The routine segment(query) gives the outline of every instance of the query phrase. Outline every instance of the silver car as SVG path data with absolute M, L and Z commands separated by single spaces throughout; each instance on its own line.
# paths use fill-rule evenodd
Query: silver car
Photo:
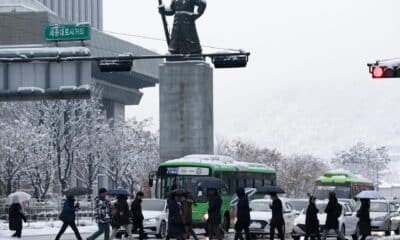
M 396 209 L 394 205 L 385 200 L 373 200 L 371 201 L 370 210 L 371 226 L 371 230 L 377 232 L 377 231 L 381 232 L 385 232 L 386 237 L 391 235 L 392 227 L 392 217 L 394 217 L 397 213 L 396 214 Z

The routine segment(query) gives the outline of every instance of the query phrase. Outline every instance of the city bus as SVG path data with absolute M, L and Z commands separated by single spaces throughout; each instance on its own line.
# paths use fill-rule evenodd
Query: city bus
M 316 180 L 315 185 L 314 195 L 319 199 L 327 199 L 329 192 L 335 192 L 338 198 L 347 199 L 354 199 L 356 195 L 362 191 L 367 190 L 374 190 L 374 186 L 373 182 L 366 179 L 362 177 L 348 172 L 328 171 Z
M 195 203 L 193 206 L 193 222 L 196 227 L 200 227 L 204 225 L 204 221 L 208 208 L 208 204 L 206 194 L 199 189 L 196 184 L 201 177 L 213 176 L 223 180 L 227 186 L 227 190 L 222 190 L 221 194 L 223 199 L 222 215 L 225 216 L 230 213 L 230 202 L 237 188 L 242 187 L 247 187 L 256 188 L 268 185 L 276 185 L 276 173 L 274 169 L 262 164 L 235 161 L 233 158 L 225 156 L 209 155 L 191 155 L 178 159 L 172 160 L 161 163 L 158 168 L 156 173 L 155 190 L 155 198 L 166 198 L 171 189 L 183 189 L 190 191 Z

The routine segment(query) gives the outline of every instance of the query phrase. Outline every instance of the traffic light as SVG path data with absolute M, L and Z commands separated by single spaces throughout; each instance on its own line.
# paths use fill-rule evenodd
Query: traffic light
M 131 60 L 100 60 L 98 64 L 99 68 L 101 72 L 130 72 L 132 68 L 133 64 L 133 61 Z
M 246 55 L 235 55 L 233 56 L 216 56 L 212 58 L 212 61 L 216 69 L 217 68 L 239 68 L 246 67 L 248 62 L 248 56 Z
M 400 68 L 396 67 L 395 68 L 391 67 L 376 66 L 372 66 L 370 72 L 371 73 L 373 78 L 400 78 Z

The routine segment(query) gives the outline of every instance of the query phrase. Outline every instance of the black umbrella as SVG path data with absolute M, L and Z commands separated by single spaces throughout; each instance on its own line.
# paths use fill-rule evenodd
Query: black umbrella
M 64 195 L 69 196 L 78 196 L 92 194 L 92 190 L 87 188 L 81 187 L 74 187 L 76 188 L 72 188 L 63 192 Z
M 190 192 L 183 189 L 176 189 L 172 191 L 168 194 L 173 194 L 177 196 L 182 196 L 188 194 L 190 194 Z
M 271 193 L 281 194 L 285 193 L 285 191 L 279 187 L 277 186 L 264 186 L 257 189 L 257 194 L 273 194 Z
M 213 177 L 202 177 L 196 179 L 197 181 L 197 186 L 204 189 L 227 189 L 227 187 L 225 183 L 221 179 Z
M 107 191 L 107 195 L 112 196 L 119 196 L 117 195 L 124 196 L 129 196 L 129 194 L 126 190 L 122 189 L 112 189 Z

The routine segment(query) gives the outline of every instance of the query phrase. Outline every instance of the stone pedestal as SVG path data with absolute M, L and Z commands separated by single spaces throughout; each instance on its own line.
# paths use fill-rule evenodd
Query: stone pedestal
M 160 152 L 160 160 L 164 161 L 179 158 L 191 154 L 213 154 L 213 73 L 212 67 L 207 63 L 203 61 L 186 61 L 184 62 L 166 62 L 160 66 Z

